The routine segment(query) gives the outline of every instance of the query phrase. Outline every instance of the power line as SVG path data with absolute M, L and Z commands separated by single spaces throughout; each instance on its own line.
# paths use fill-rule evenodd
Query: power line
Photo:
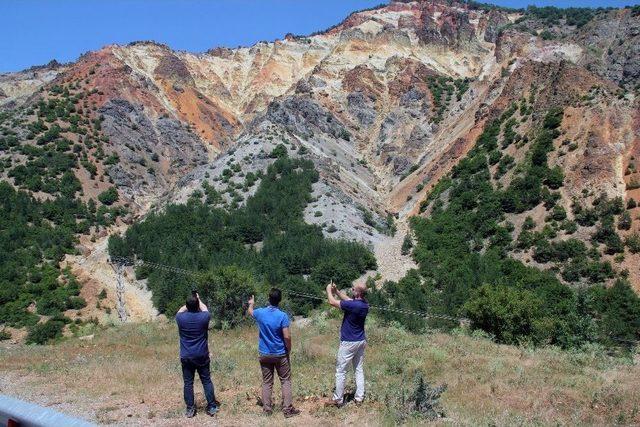
M 133 266 L 138 267 L 145 266 L 157 270 L 161 270 L 194 278 L 201 278 L 206 277 L 201 273 L 181 268 L 143 260 L 138 258 L 134 259 L 123 257 L 111 257 L 109 262 L 120 266 Z M 369 308 L 374 310 L 390 312 L 425 318 L 430 318 L 456 322 L 460 324 L 469 324 L 470 320 L 466 318 L 459 318 L 442 314 L 428 313 L 421 311 L 390 307 L 374 306 L 370 305 Z M 326 301 L 326 297 L 307 293 L 283 289 L 282 292 L 294 296 L 321 301 Z M 632 343 L 639 346 L 640 341 L 634 340 L 629 340 L 607 336 L 607 338 L 616 341 L 626 343 Z M 116 274 L 122 274 L 120 268 Z
M 111 257 L 111 261 L 121 265 L 127 265 L 139 267 L 144 266 L 155 269 L 191 277 L 196 278 L 204 277 L 204 275 L 194 271 L 138 259 L 133 260 L 129 258 L 121 257 Z M 390 312 L 419 317 L 427 318 L 431 318 L 461 323 L 470 323 L 469 319 L 463 318 L 458 318 L 442 314 L 428 313 L 421 311 L 398 308 L 377 306 L 370 305 L 369 308 L 374 310 Z M 322 301 L 326 301 L 326 297 L 307 293 L 283 289 L 282 292 L 291 295 L 304 298 Z

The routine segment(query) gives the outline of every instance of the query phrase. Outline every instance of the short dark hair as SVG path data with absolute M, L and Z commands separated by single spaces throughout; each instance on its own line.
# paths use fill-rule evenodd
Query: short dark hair
M 281 301 L 282 297 L 282 294 L 280 289 L 274 287 L 274 288 L 271 289 L 269 293 L 269 297 L 268 297 L 270 305 L 275 306 L 273 307 L 278 306 Z
M 197 297 L 193 295 L 190 295 L 186 300 L 186 307 L 189 312 L 199 312 L 199 301 Z

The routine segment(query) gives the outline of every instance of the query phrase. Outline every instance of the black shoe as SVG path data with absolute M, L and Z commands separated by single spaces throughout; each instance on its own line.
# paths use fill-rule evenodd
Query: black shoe
M 290 410 L 286 411 L 283 412 L 285 418 L 290 418 L 300 414 L 301 412 L 301 411 L 295 408 L 291 408 Z
M 209 406 L 206 411 L 206 414 L 210 416 L 214 416 L 218 411 L 219 410 L 217 406 L 213 405 L 211 406 Z
M 340 408 L 344 406 L 344 402 L 339 402 L 332 399 L 328 400 L 324 403 L 325 408 L 326 407 L 331 407 Z
M 273 415 L 273 411 L 271 410 L 263 410 L 263 415 L 268 416 L 269 416 Z
M 191 418 L 195 416 L 197 412 L 195 406 L 193 407 L 187 407 L 186 412 L 185 410 L 185 415 L 187 418 Z

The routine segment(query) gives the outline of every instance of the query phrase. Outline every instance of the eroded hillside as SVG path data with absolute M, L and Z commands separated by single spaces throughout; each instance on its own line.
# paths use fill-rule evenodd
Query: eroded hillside
M 549 169 L 562 172 L 561 185 L 553 189 L 553 203 L 507 214 L 514 240 L 521 235 L 527 215 L 536 223 L 533 232 L 541 232 L 552 209 L 563 209 L 556 222 L 576 220 L 575 200 L 587 208 L 604 193 L 608 199 L 622 198 L 629 224 L 619 231 L 622 239 L 634 236 L 640 226 L 637 220 L 639 135 L 638 74 L 639 18 L 637 8 L 551 14 L 535 9 L 528 12 L 434 1 L 400 2 L 356 13 L 329 30 L 310 36 L 287 36 L 282 40 L 236 49 L 216 48 L 201 54 L 178 52 L 154 42 L 139 42 L 124 46 L 110 46 L 84 55 L 74 64 L 48 66 L 0 77 L 2 112 L 2 179 L 42 200 L 66 197 L 82 202 L 71 214 L 79 224 L 80 244 L 68 261 L 79 277 L 90 278 L 92 271 L 102 270 L 101 283 L 82 292 L 91 305 L 96 303 L 95 289 L 116 288 L 106 271 L 105 227 L 124 228 L 133 221 L 168 204 L 211 194 L 210 205 L 230 209 L 243 205 L 259 185 L 261 173 L 282 154 L 311 159 L 320 175 L 304 213 L 305 222 L 320 225 L 325 236 L 352 239 L 370 246 L 378 256 L 379 280 L 401 278 L 414 261 L 400 248 L 410 215 L 429 215 L 432 209 L 422 201 L 474 147 L 478 138 L 498 117 L 505 117 L 496 136 L 501 142 L 490 160 L 491 182 L 499 189 L 509 187 L 530 155 L 530 145 L 545 115 L 553 108 L 561 110 L 561 123 L 548 156 Z M 637 289 L 640 284 L 635 248 L 623 248 L 621 252 L 600 251 L 616 274 L 627 274 Z M 595 223 L 551 237 L 559 242 L 571 235 L 581 241 L 591 241 Z M 532 251 L 513 250 L 513 256 L 544 269 L 554 265 L 537 262 Z

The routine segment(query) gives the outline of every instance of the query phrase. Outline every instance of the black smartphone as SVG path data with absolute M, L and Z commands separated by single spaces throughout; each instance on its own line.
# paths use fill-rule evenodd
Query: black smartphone
M 197 297 L 197 290 L 193 289 L 192 292 L 192 296 Z

